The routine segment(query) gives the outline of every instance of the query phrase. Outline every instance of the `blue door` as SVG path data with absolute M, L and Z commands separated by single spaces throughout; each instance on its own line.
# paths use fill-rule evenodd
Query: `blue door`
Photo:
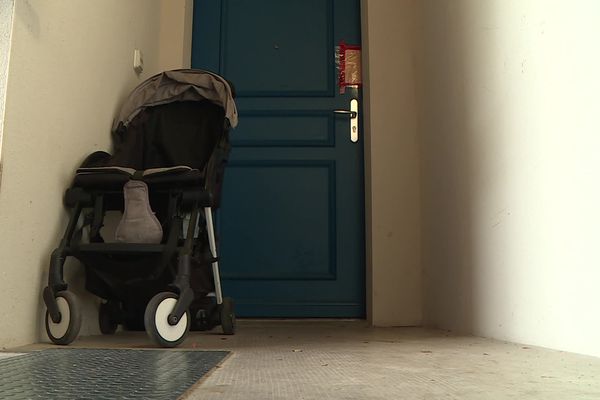
M 360 15 L 359 0 L 195 0 L 192 67 L 218 72 L 232 82 L 236 90 L 240 124 L 231 134 L 233 149 L 226 172 L 222 206 L 218 216 L 220 251 L 224 294 L 235 298 L 237 315 L 249 317 L 364 317 L 365 281 L 364 229 L 363 142 L 359 125 L 357 142 L 351 141 L 351 114 L 334 113 L 334 110 L 349 110 L 353 98 L 362 105 L 359 88 L 349 88 L 342 95 L 337 84 L 336 47 L 339 43 L 360 44 Z

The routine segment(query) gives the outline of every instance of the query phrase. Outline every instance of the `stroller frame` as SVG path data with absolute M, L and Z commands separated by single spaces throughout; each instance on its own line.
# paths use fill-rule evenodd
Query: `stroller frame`
M 64 280 L 64 266 L 67 256 L 73 256 L 79 258 L 90 252 L 102 251 L 110 254 L 153 253 L 167 249 L 170 256 L 165 257 L 167 261 L 178 253 L 178 265 L 177 274 L 172 286 L 181 296 L 169 318 L 176 323 L 191 304 L 193 297 L 189 281 L 191 267 L 190 262 L 194 234 L 193 229 L 198 222 L 199 207 L 203 205 L 203 210 L 206 221 L 210 252 L 213 258 L 211 263 L 214 280 L 216 302 L 219 306 L 224 302 L 221 287 L 213 220 L 211 207 L 205 203 L 195 205 L 192 212 L 188 231 L 183 246 L 173 246 L 177 228 L 181 229 L 183 219 L 179 218 L 170 225 L 168 236 L 169 240 L 166 245 L 160 244 L 111 243 L 107 244 L 85 244 L 75 245 L 72 240 L 84 206 L 91 205 L 91 195 L 78 191 L 74 193 L 70 188 L 66 196 L 74 196 L 78 198 L 72 208 L 68 225 L 58 248 L 53 251 L 51 258 L 48 285 L 43 292 L 43 298 L 52 319 L 57 324 L 61 319 L 55 295 L 68 289 L 68 285 Z M 159 264 L 151 276 L 157 277 L 167 268 L 168 264 L 164 262 Z
M 163 239 L 159 244 L 111 242 L 105 243 L 100 233 L 107 211 L 124 210 L 124 192 L 120 186 L 102 187 L 73 184 L 65 193 L 64 204 L 69 210 L 69 220 L 59 245 L 51 254 L 48 282 L 42 293 L 46 309 L 46 330 L 53 343 L 63 345 L 71 343 L 78 335 L 81 324 L 81 314 L 79 302 L 65 281 L 64 266 L 68 257 L 75 257 L 84 265 L 86 272 L 86 289 L 107 301 L 99 306 L 99 328 L 104 335 L 114 333 L 121 322 L 129 325 L 130 310 L 121 309 L 135 290 L 143 304 L 135 303 L 133 308 L 145 307 L 143 325 L 151 338 L 163 347 L 174 347 L 182 342 L 194 322 L 199 330 L 209 329 L 221 324 L 224 334 L 233 334 L 235 330 L 235 318 L 232 299 L 223 297 L 221 285 L 215 230 L 213 219 L 213 208 L 218 207 L 222 172 L 229 151 L 228 132 L 230 125 L 226 119 L 224 129 L 216 139 L 214 147 L 204 167 L 202 180 L 195 180 L 173 185 L 169 178 L 179 172 L 168 171 L 155 179 L 146 177 L 141 170 L 123 180 L 143 180 L 150 187 L 151 200 L 159 198 L 163 211 Z M 203 268 L 211 264 L 213 291 L 201 289 L 205 297 L 199 298 L 191 284 L 193 268 Z M 89 156 L 81 167 L 87 168 L 89 160 L 111 158 L 109 153 L 97 152 Z M 206 302 L 199 306 L 194 301 L 215 297 L 215 303 L 205 308 Z M 194 316 L 189 315 L 193 302 L 198 309 Z M 189 214 L 189 223 L 184 233 L 184 221 Z M 82 240 L 85 229 L 89 231 L 87 240 Z

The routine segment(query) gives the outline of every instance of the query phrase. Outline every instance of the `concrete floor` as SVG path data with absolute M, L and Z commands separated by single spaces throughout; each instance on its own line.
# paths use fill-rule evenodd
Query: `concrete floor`
M 223 336 L 218 333 L 192 332 L 183 344 L 182 348 L 231 350 L 233 354 L 207 378 L 193 388 L 184 398 L 192 400 L 209 399 L 245 400 L 290 399 L 474 399 L 518 399 L 571 400 L 600 399 L 600 359 L 550 350 L 474 337 L 454 336 L 444 332 L 412 328 L 369 328 L 364 321 L 270 321 L 240 320 L 236 336 Z M 143 332 L 122 332 L 112 336 L 81 337 L 72 347 L 140 348 L 154 347 Z M 45 348 L 48 344 L 37 344 L 9 350 L 16 353 Z

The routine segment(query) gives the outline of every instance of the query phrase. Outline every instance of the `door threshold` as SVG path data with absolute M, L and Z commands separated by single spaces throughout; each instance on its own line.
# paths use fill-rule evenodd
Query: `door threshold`
M 236 317 L 237 320 L 250 321 L 255 321 L 259 322 L 264 321 L 274 321 L 297 322 L 354 322 L 367 321 L 363 318 L 333 318 L 329 317 L 325 318 L 302 318 L 296 317 L 292 318 L 276 317 L 266 317 L 262 318 L 254 317 Z

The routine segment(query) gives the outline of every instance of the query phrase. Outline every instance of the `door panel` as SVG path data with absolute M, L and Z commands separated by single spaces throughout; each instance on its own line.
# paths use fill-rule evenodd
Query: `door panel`
M 351 98 L 360 99 L 360 91 L 354 87 L 341 96 L 336 85 L 335 46 L 342 40 L 350 44 L 360 44 L 360 13 L 358 0 L 195 0 L 192 66 L 220 73 L 232 82 L 236 89 L 240 123 L 231 133 L 233 148 L 225 179 L 222 205 L 218 218 L 223 286 L 225 294 L 234 297 L 239 316 L 318 317 L 364 317 L 364 263 L 363 144 L 350 142 L 349 117 L 334 114 L 333 109 L 348 109 Z
M 232 144 L 237 147 L 258 147 L 275 146 L 279 147 L 294 146 L 331 147 L 335 145 L 334 116 L 330 111 L 314 110 L 297 111 L 293 110 L 272 110 L 266 111 L 243 112 L 244 120 L 243 133 L 232 137 Z M 286 135 L 280 134 L 284 131 Z
M 333 81 L 334 61 L 333 26 L 329 23 L 332 19 L 332 1 L 316 0 L 294 1 L 266 0 L 259 1 L 235 0 L 225 0 L 223 4 L 221 34 L 221 71 L 235 83 L 239 97 L 262 96 L 331 96 L 334 89 Z M 251 41 L 247 35 L 251 32 Z
M 237 186 L 228 188 L 229 198 L 244 198 L 249 192 L 254 197 L 253 201 L 227 208 L 227 212 L 221 215 L 221 228 L 228 233 L 227 241 L 223 241 L 222 252 L 228 255 L 228 267 L 224 272 L 225 279 L 267 279 L 296 280 L 335 279 L 336 268 L 335 211 L 335 165 L 332 161 L 310 160 L 255 160 L 249 161 L 235 161 L 229 166 L 227 179 L 237 182 Z M 252 260 L 252 268 L 248 268 L 248 259 Z M 266 206 L 255 207 L 258 203 Z M 237 221 L 244 221 L 243 225 Z

